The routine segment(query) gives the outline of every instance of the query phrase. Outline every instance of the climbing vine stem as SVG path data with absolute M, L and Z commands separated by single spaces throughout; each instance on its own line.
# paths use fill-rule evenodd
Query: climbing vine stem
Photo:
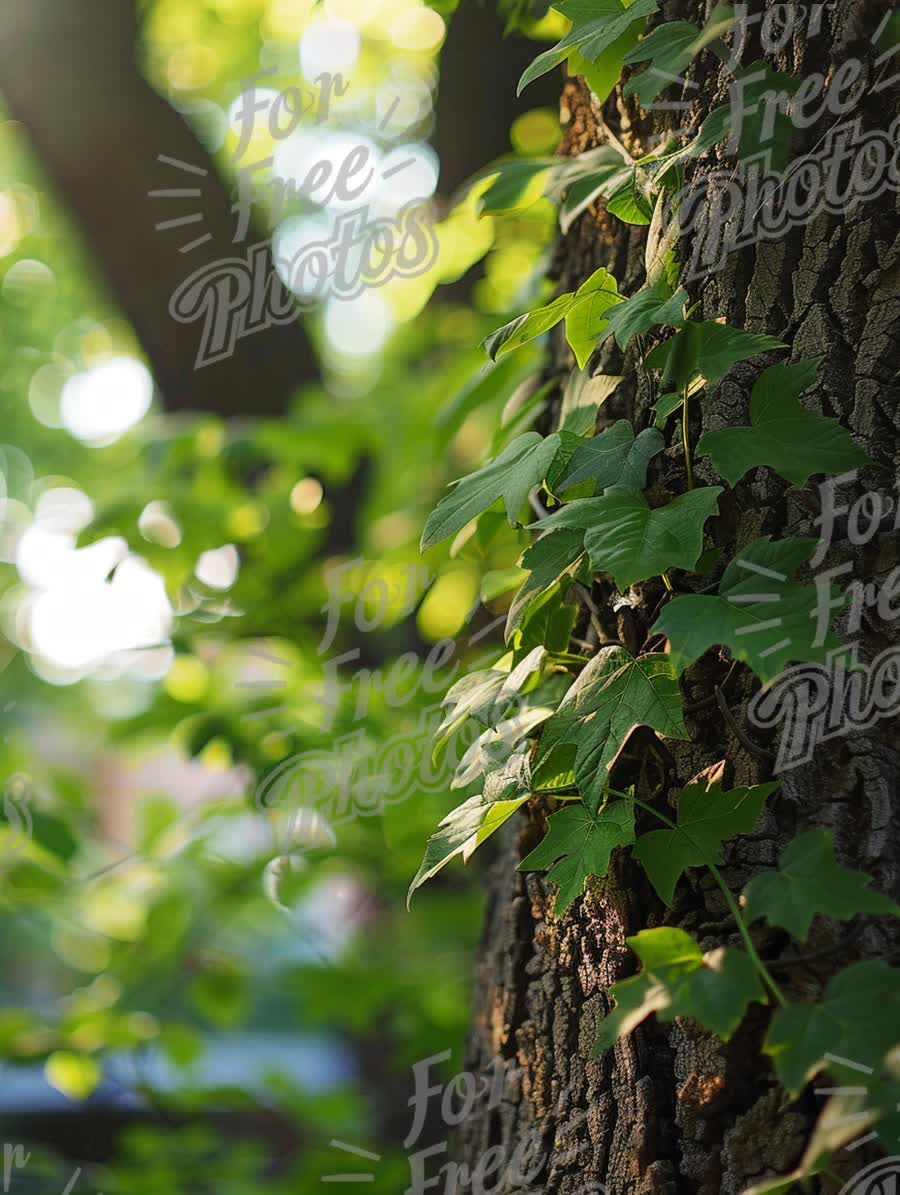
M 758 954 L 738 904 L 716 865 L 692 836 L 666 816 L 647 803 L 629 793 L 610 789 L 610 795 L 629 800 L 655 817 L 669 828 L 682 835 L 698 852 L 722 892 L 731 913 L 735 921 L 741 938 L 753 965 L 764 984 L 781 1007 L 786 1007 L 788 1003 L 781 990 Z

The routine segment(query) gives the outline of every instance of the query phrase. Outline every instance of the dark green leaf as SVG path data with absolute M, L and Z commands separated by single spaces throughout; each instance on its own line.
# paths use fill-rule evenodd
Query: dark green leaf
M 581 673 L 563 699 L 556 713 L 545 725 L 534 764 L 534 784 L 539 788 L 539 778 L 552 777 L 559 762 L 560 748 L 574 747 L 575 778 L 585 804 L 590 810 L 598 807 L 607 779 L 607 774 L 630 734 L 638 725 L 645 725 L 670 738 L 687 739 L 682 717 L 680 692 L 674 672 L 666 655 L 648 654 L 636 659 L 619 646 L 603 647 Z
M 641 489 L 645 486 L 647 467 L 651 458 L 664 449 L 663 435 L 655 428 L 643 429 L 636 438 L 629 420 L 619 420 L 610 427 L 576 448 L 563 475 L 557 482 L 555 488 L 559 492 L 587 480 L 595 480 L 598 491 L 618 484 Z
M 768 536 L 750 542 L 727 566 L 720 582 L 718 595 L 679 595 L 664 607 L 652 630 L 668 636 L 672 663 L 679 675 L 713 645 L 727 646 L 733 657 L 748 664 L 765 683 L 776 678 L 792 662 L 824 662 L 839 643 L 829 630 L 822 643 L 816 643 L 821 598 L 813 585 L 797 583 L 790 578 L 813 553 L 816 542 L 810 538 L 793 538 L 772 542 Z
M 620 348 L 625 350 L 634 335 L 644 334 L 659 324 L 678 328 L 683 324 L 687 297 L 686 292 L 679 290 L 668 299 L 663 299 L 652 289 L 644 289 L 622 304 L 611 309 L 607 314 L 607 326 L 600 338 L 600 344 L 611 335 L 615 335 L 616 341 Z
M 662 384 L 681 390 L 698 373 L 709 386 L 716 384 L 738 363 L 765 352 L 788 347 L 772 336 L 756 334 L 713 321 L 689 322 L 673 338 L 653 350 L 647 357 L 647 366 L 663 369 Z
M 780 1080 L 790 1094 L 797 1095 L 809 1080 L 826 1066 L 830 1056 L 849 1060 L 859 1068 L 876 1068 L 884 1055 L 897 1041 L 900 1022 L 900 971 L 881 961 L 867 961 L 854 964 L 837 973 L 829 982 L 822 997 L 817 1003 L 791 1004 L 775 1011 L 763 1051 L 771 1057 Z
M 675 886 L 685 870 L 713 862 L 723 862 L 722 843 L 739 834 L 748 834 L 753 831 L 765 800 L 778 786 L 777 782 L 723 791 L 720 778 L 724 765 L 718 764 L 683 789 L 677 804 L 677 830 L 667 829 L 652 830 L 639 838 L 632 854 L 639 859 L 659 896 L 669 906 L 672 902 Z
M 531 82 L 559 65 L 575 50 L 592 63 L 636 21 L 642 22 L 658 8 L 658 0 L 636 0 L 627 8 L 618 0 L 562 0 L 555 8 L 572 22 L 572 28 L 558 44 L 537 57 L 523 73 L 517 89 L 517 95 Z
M 800 395 L 815 383 L 819 359 L 805 359 L 792 364 L 780 363 L 765 369 L 753 388 L 750 406 L 750 427 L 731 427 L 705 433 L 698 443 L 697 454 L 709 457 L 719 474 L 732 486 L 751 469 L 761 465 L 769 466 L 794 485 L 802 486 L 812 474 L 836 475 L 870 463 L 865 453 L 836 419 L 828 418 L 806 409 L 798 401 Z
M 529 576 L 515 597 L 508 613 L 505 635 L 507 642 L 520 623 L 525 613 L 533 602 L 556 583 L 559 579 L 583 554 L 583 536 L 577 531 L 564 531 L 542 537 L 525 552 L 521 561 L 521 567 L 529 570 Z
M 592 875 L 602 877 L 607 874 L 612 849 L 634 843 L 634 806 L 629 800 L 611 799 L 598 812 L 592 813 L 580 802 L 570 805 L 549 818 L 547 834 L 541 842 L 519 865 L 519 871 L 548 870 L 547 878 L 559 885 L 554 911 L 558 917 L 582 894 L 587 878 Z
M 747 923 L 763 916 L 770 925 L 783 927 L 797 940 L 806 940 L 814 916 L 820 913 L 844 922 L 860 914 L 900 916 L 900 908 L 888 897 L 871 889 L 872 878 L 863 872 L 846 868 L 834 861 L 833 835 L 828 830 L 816 829 L 802 834 L 789 843 L 781 854 L 779 870 L 763 872 L 753 877 L 745 889 Z
M 542 481 L 559 447 L 559 437 L 555 434 L 545 438 L 534 432 L 527 432 L 515 440 L 494 460 L 480 470 L 456 482 L 448 495 L 442 499 L 426 521 L 419 549 L 423 553 L 435 544 L 457 532 L 502 497 L 505 505 L 510 526 L 516 526 L 520 510 L 531 489 Z
M 705 520 L 716 512 L 721 487 L 703 487 L 686 492 L 665 506 L 653 509 L 639 489 L 614 485 L 600 497 L 574 501 L 534 526 L 547 531 L 579 527 L 585 529 L 584 545 L 589 554 L 593 570 L 611 575 L 620 590 L 674 567 L 692 569 L 702 551 Z

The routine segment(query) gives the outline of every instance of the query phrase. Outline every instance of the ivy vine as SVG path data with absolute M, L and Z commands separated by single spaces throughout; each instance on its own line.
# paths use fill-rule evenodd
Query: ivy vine
M 536 535 L 512 577 L 493 584 L 492 594 L 515 588 L 506 623 L 506 652 L 496 662 L 457 681 L 446 695 L 437 751 L 468 721 L 479 735 L 458 765 L 456 788 L 484 773 L 483 790 L 447 815 L 430 840 L 409 894 L 460 854 L 465 860 L 532 796 L 554 797 L 562 807 L 550 816 L 546 836 L 520 864 L 520 871 L 544 870 L 558 888 L 554 913 L 560 917 L 581 895 L 589 876 L 606 876 L 613 850 L 630 850 L 664 905 L 671 906 L 685 871 L 705 867 L 722 892 L 742 945 L 705 952 L 683 929 L 648 929 L 627 940 L 643 969 L 611 989 L 615 1009 L 599 1024 L 598 1053 L 653 1014 L 663 1021 L 687 1015 L 727 1042 L 753 1002 L 773 1008 L 763 1047 L 785 1089 L 794 1096 L 825 1068 L 839 1081 L 854 1067 L 868 1075 L 864 1095 L 849 1101 L 853 1135 L 870 1123 L 890 1150 L 898 1133 L 900 973 L 885 962 L 860 962 L 837 972 L 817 1001 L 791 1000 L 754 944 L 750 926 L 761 921 L 803 943 L 817 913 L 844 921 L 861 914 L 900 917 L 900 908 L 872 888 L 869 877 L 836 863 L 830 833 L 819 828 L 788 843 L 776 869 L 759 873 L 737 897 L 719 871 L 726 841 L 752 832 L 778 781 L 725 790 L 724 761 L 692 780 L 677 797 L 674 818 L 657 806 L 665 784 L 644 796 L 610 786 L 610 775 L 636 727 L 650 728 L 649 742 L 688 740 L 679 677 L 711 647 L 720 647 L 767 684 L 790 664 L 825 661 L 838 640 L 817 633 L 815 587 L 795 579 L 814 552 L 815 540 L 763 536 L 743 545 L 730 560 L 718 561 L 705 533 L 723 494 L 755 468 L 768 467 L 793 486 L 865 466 L 869 460 L 844 427 L 804 406 L 802 397 L 817 385 L 817 359 L 768 360 L 751 391 L 748 425 L 694 435 L 693 406 L 736 365 L 782 353 L 789 347 L 777 338 L 697 317 L 679 280 L 678 228 L 662 218 L 689 161 L 730 137 L 740 159 L 757 151 L 761 140 L 762 105 L 753 120 L 730 104 L 714 110 L 690 140 L 674 135 L 637 162 L 615 141 L 575 158 L 500 162 L 480 200 L 483 212 L 513 208 L 541 178 L 543 191 L 558 203 L 562 232 L 598 197 L 622 221 L 648 226 L 645 286 L 628 297 L 607 269 L 599 269 L 579 287 L 508 321 L 483 342 L 493 363 L 562 324 L 578 366 L 564 394 L 559 430 L 545 437 L 530 429 L 515 436 L 481 469 L 455 483 L 425 522 L 421 550 L 459 534 L 502 502 L 510 527 L 528 526 Z M 645 30 L 658 0 L 564 0 L 554 7 L 571 21 L 570 32 L 526 69 L 519 88 L 564 62 L 589 84 L 600 107 L 628 64 L 642 66 L 623 87 L 645 107 L 702 52 L 729 61 L 725 38 L 734 14 L 718 8 L 703 30 L 681 20 Z M 577 609 L 565 599 L 575 594 L 597 623 L 589 585 L 600 574 L 624 597 L 631 586 L 657 579 L 662 595 L 650 638 L 636 650 L 607 640 L 592 656 L 569 651 Z M 594 435 L 598 407 L 616 385 L 586 371 L 595 349 L 610 337 L 624 351 L 635 341 L 653 401 L 653 421 L 640 429 L 622 418 Z M 752 1188 L 755 1193 L 783 1191 L 824 1167 L 840 1136 L 822 1120 L 796 1173 Z M 648 485 L 648 475 L 668 436 L 681 452 L 683 492 Z M 747 105 L 777 78 L 764 62 L 735 72 Z M 724 485 L 698 485 L 694 462 L 702 458 Z M 775 121 L 776 159 L 786 154 L 791 124 Z M 659 825 L 639 835 L 636 809 Z M 846 1112 L 849 1096 L 839 1091 L 831 1099 Z

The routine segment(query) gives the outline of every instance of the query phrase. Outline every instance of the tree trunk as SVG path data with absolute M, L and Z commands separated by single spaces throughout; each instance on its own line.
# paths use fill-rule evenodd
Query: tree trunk
M 607 989 L 637 969 L 625 937 L 664 923 L 689 930 L 704 949 L 739 943 L 724 900 L 707 873 L 691 873 L 680 882 L 671 911 L 659 903 L 640 868 L 622 851 L 615 853 L 608 878 L 590 880 L 584 897 L 558 919 L 552 911 L 555 886 L 515 866 L 541 839 L 553 801 L 533 799 L 513 825 L 487 878 L 489 897 L 466 1068 L 487 1071 L 495 1057 L 504 1059 L 509 1077 L 504 1100 L 490 1118 L 465 1122 L 457 1144 L 460 1157 L 472 1168 L 492 1145 L 509 1158 L 520 1140 L 537 1137 L 546 1160 L 531 1189 L 557 1195 L 607 1190 L 612 1195 L 736 1195 L 763 1178 L 786 1173 L 797 1163 L 823 1100 L 811 1089 L 792 1103 L 759 1051 L 770 1011 L 755 1004 L 728 1046 L 688 1020 L 659 1025 L 652 1017 L 600 1059 L 590 1059 L 598 1024 L 611 1007 Z M 790 346 L 790 358 L 824 355 L 818 386 L 803 402 L 840 420 L 878 465 L 838 491 L 849 502 L 867 490 L 894 495 L 900 431 L 895 384 L 900 328 L 896 194 L 890 190 L 836 216 L 824 212 L 775 241 L 763 241 L 732 253 L 719 273 L 683 283 L 704 317 L 779 337 Z M 809 763 L 783 771 L 781 789 L 764 810 L 755 834 L 727 843 L 723 875 L 735 894 L 761 868 L 775 866 L 780 849 L 794 834 L 820 825 L 833 829 L 837 860 L 872 874 L 879 889 L 897 896 L 899 848 L 896 836 L 900 742 L 897 718 L 885 718 L 866 729 L 819 743 Z M 744 666 L 735 667 L 726 687 L 728 715 L 709 697 L 730 671 L 726 652 L 709 652 L 681 678 L 690 743 L 665 743 L 672 756 L 666 788 L 669 800 L 697 771 L 727 758 L 727 780 L 743 785 L 772 777 L 777 736 L 747 723 L 746 706 L 759 685 Z M 802 79 L 819 70 L 828 80 L 842 63 L 857 56 L 865 65 L 866 89 L 855 110 L 866 130 L 889 126 L 891 90 L 870 90 L 884 66 L 870 41 L 888 7 L 868 0 L 843 0 L 826 8 L 820 35 L 790 37 L 782 52 L 765 56 L 772 67 Z M 862 918 L 850 927 L 819 917 L 800 961 L 784 933 L 753 927 L 754 942 L 790 996 L 814 998 L 835 970 L 859 959 L 889 956 L 898 946 L 894 925 Z M 758 535 L 818 535 L 816 486 L 795 490 L 761 467 L 722 495 L 712 540 L 729 554 Z M 572 290 L 601 264 L 613 271 L 624 294 L 632 295 L 644 284 L 644 229 L 606 217 L 602 202 L 582 215 L 559 242 L 555 270 L 562 290 Z M 673 125 L 672 113 L 644 114 L 618 90 L 599 113 L 581 79 L 568 81 L 563 93 L 564 153 L 575 154 L 604 142 L 609 127 L 635 158 L 648 150 L 650 134 Z M 624 357 L 610 340 L 604 346 L 594 372 L 624 374 L 626 380 L 600 411 L 602 425 L 625 416 L 646 427 L 650 397 L 633 341 Z M 693 405 L 692 442 L 705 430 L 747 423 L 748 398 L 760 364 L 745 363 Z M 846 539 L 835 542 L 818 571 L 852 560 L 847 579 L 879 583 L 899 561 L 897 533 L 880 534 L 857 549 Z M 613 639 L 641 645 L 663 593 L 658 581 L 643 584 L 635 607 L 614 615 L 599 577 L 592 594 Z M 686 88 L 682 97 L 695 100 L 685 122 L 695 128 L 710 110 L 728 100 L 728 71 L 706 53 L 687 72 L 700 88 Z M 867 660 L 898 641 L 898 625 L 867 612 L 853 638 Z M 672 438 L 652 481 L 682 491 L 682 451 Z M 812 150 L 836 119 L 829 113 L 794 139 L 792 156 Z M 664 16 L 703 23 L 707 6 L 688 0 L 670 0 Z M 831 1169 L 845 1178 L 863 1166 L 868 1148 L 836 1155 Z M 722 145 L 698 165 L 694 177 L 735 165 Z M 683 237 L 679 260 L 689 261 L 700 229 Z M 574 364 L 560 335 L 556 364 Z M 835 1191 L 841 1184 L 823 1177 L 811 1189 Z M 698 482 L 716 481 L 700 461 Z M 496 1195 L 520 1190 L 501 1181 Z

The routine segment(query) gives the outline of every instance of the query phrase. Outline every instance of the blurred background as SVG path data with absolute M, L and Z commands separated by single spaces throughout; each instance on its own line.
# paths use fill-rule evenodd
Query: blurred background
M 555 214 L 539 185 L 484 203 L 493 159 L 552 155 L 560 138 L 556 78 L 515 101 L 515 81 L 535 47 L 505 32 L 509 11 L 398 0 L 7 0 L 0 15 L 0 558 L 0 913 L 5 964 L 0 979 L 0 1109 L 5 1191 L 245 1195 L 313 1190 L 329 1174 L 375 1171 L 368 1189 L 398 1195 L 411 1181 L 405 1152 L 413 1062 L 446 1051 L 445 1078 L 460 1070 L 481 901 L 476 869 L 449 868 L 406 909 L 406 890 L 437 821 L 461 799 L 448 791 L 453 760 L 432 767 L 430 737 L 447 684 L 503 642 L 497 616 L 523 542 L 499 514 L 420 559 L 417 545 L 425 517 L 448 481 L 473 469 L 541 414 L 538 353 L 529 347 L 488 370 L 481 337 L 545 293 Z M 390 251 L 375 237 L 378 284 L 342 287 L 289 265 L 334 239 L 361 205 L 372 227 L 395 230 L 411 203 L 426 234 L 424 264 L 382 269 Z M 534 38 L 559 36 L 560 18 L 532 9 L 524 17 Z M 300 776 L 313 777 L 317 811 L 299 809 Z M 378 1156 L 376 1161 L 335 1149 L 334 1138 Z M 417 1148 L 446 1135 L 441 1124 L 427 1126 Z M 221 332 L 223 352 L 202 347 Z

